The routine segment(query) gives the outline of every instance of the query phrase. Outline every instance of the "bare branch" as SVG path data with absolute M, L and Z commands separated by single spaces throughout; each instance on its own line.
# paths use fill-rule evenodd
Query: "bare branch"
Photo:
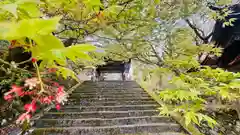
M 134 0 L 131 0 L 127 1 L 120 5 L 124 5 L 123 9 L 117 14 L 117 19 L 121 13 L 125 10 L 129 3 L 130 3 Z
M 150 46 L 155 55 L 155 56 L 158 60 L 158 63 L 161 63 L 162 61 L 162 59 L 159 55 L 154 46 L 150 43 L 149 44 Z
M 21 68 L 15 67 L 13 65 L 6 61 L 0 58 L 0 63 L 7 65 L 12 69 L 15 71 L 20 72 L 31 72 L 27 70 Z
M 209 39 L 213 34 L 213 32 L 211 32 L 207 37 L 206 35 L 206 39 Z
M 200 30 L 195 26 L 191 23 L 189 19 L 185 19 L 185 20 L 189 26 L 191 28 L 192 28 L 195 33 L 203 42 L 204 43 L 208 43 L 208 39 L 212 36 L 210 35 L 206 36 L 208 37 L 204 37 L 203 32 L 204 31 Z M 200 34 L 201 31 L 202 34 Z
M 146 57 L 141 57 L 140 59 L 139 55 L 136 55 L 136 56 L 131 59 L 133 59 L 141 62 L 147 64 L 153 65 L 157 65 L 159 64 L 152 61 L 149 61 L 151 60 L 144 58 Z
M 214 11 L 220 11 L 227 7 L 226 5 L 224 6 L 217 6 L 211 5 L 209 4 L 208 8 Z
M 125 5 L 135 0 L 128 0 L 128 1 L 121 3 L 118 4 L 120 5 Z

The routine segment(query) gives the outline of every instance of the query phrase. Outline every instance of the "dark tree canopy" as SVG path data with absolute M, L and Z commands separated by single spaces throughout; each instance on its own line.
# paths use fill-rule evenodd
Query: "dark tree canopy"
M 235 5 L 225 6 L 220 7 L 210 6 L 209 8 L 219 13 L 225 17 L 216 20 L 212 35 L 211 41 L 214 42 L 215 46 L 217 47 L 221 47 L 223 48 L 223 52 L 220 58 L 218 58 L 216 63 L 218 67 L 224 68 L 228 69 L 228 68 L 233 66 L 236 65 L 239 58 L 240 50 L 239 43 L 240 37 L 239 39 L 240 33 L 240 4 L 233 4 Z M 230 11 L 227 16 L 223 15 Z M 210 61 L 207 61 L 208 65 Z
M 239 33 L 240 33 L 240 27 L 239 29 L 240 21 L 240 4 L 237 4 L 230 6 L 227 8 L 233 12 L 231 13 L 230 13 L 223 19 L 222 20 L 218 19 L 215 24 L 212 37 L 212 41 L 215 41 L 217 46 L 219 46 L 225 48 L 228 46 L 229 46 L 230 40 L 234 40 L 231 38 Z M 230 21 L 228 20 L 233 19 L 236 21 L 231 21 L 233 25 L 227 25 L 223 22 Z M 224 14 L 224 8 L 222 9 L 220 9 L 216 12 L 220 12 L 220 14 Z

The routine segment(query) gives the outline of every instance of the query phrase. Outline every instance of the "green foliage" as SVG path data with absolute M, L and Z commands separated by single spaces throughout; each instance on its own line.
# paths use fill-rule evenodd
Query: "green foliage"
M 39 59 L 37 60 L 42 60 L 41 64 L 41 68 L 55 67 L 57 63 L 62 66 L 66 66 L 67 64 L 66 58 L 75 62 L 77 58 L 84 60 L 91 61 L 91 58 L 88 56 L 87 51 L 94 51 L 96 48 L 91 45 L 82 45 L 80 44 L 73 47 L 64 47 L 63 43 L 56 37 L 52 35 L 52 32 L 56 30 L 59 23 L 61 17 L 52 17 L 54 18 L 47 19 L 33 18 L 23 19 L 17 22 L 13 21 L 10 22 L 6 20 L 0 23 L 1 28 L 0 39 L 5 40 L 16 40 L 22 44 L 21 46 L 26 48 L 27 50 L 32 52 L 32 57 Z M 16 17 L 16 14 L 13 13 L 12 5 L 16 5 L 14 7 L 18 5 L 21 6 L 26 6 L 33 1 L 25 1 L 19 2 L 19 1 L 14 3 L 8 4 L 3 4 L 5 10 L 11 13 Z M 72 73 L 69 74 L 69 71 L 65 68 L 61 67 L 60 73 L 65 77 L 69 75 L 74 77 Z M 28 38 L 32 40 L 29 45 L 23 41 L 24 38 Z M 31 3 L 34 4 L 39 4 L 37 3 Z
M 0 2 L 0 8 L 2 11 L 0 14 L 3 20 L 6 19 L 10 19 L 9 16 L 12 17 L 11 19 L 15 20 L 27 18 L 33 18 L 40 17 L 41 13 L 39 9 L 39 7 L 40 1 L 36 0 L 4 0 Z
M 223 26 L 224 27 L 229 26 L 233 26 L 233 22 L 234 22 L 238 19 L 236 18 L 232 18 L 226 19 L 226 16 L 227 18 L 229 14 L 233 12 L 233 11 L 230 10 L 226 8 L 225 7 L 222 11 L 222 13 L 216 12 L 211 11 L 213 12 L 211 12 L 210 17 L 216 20 L 219 20 L 224 21 Z M 219 5 L 223 5 L 225 4 L 221 4 Z M 223 3 L 222 1 L 221 3 Z
M 212 69 L 206 66 L 206 69 L 201 69 L 197 72 L 189 73 L 181 73 L 180 76 L 174 76 L 170 82 L 174 87 L 174 89 L 166 89 L 160 92 L 159 96 L 166 104 L 170 106 L 169 112 L 165 112 L 168 113 L 179 112 L 184 114 L 186 125 L 187 125 L 191 122 L 198 124 L 203 120 L 207 121 L 210 127 L 213 127 L 213 125 L 216 125 L 216 121 L 215 121 L 209 117 L 198 112 L 201 111 L 207 111 L 207 106 L 209 102 L 207 97 L 215 97 L 218 102 L 223 103 L 224 100 L 227 100 L 229 102 L 235 101 L 239 99 L 239 84 L 235 83 L 235 81 L 240 75 L 229 72 L 224 71 L 220 69 Z M 194 118 L 197 117 L 198 121 Z
M 143 80 L 147 83 L 151 82 L 151 86 L 159 96 L 163 103 L 159 109 L 160 110 L 160 114 L 170 116 L 176 113 L 180 113 L 183 117 L 186 126 L 193 123 L 201 126 L 205 121 L 212 128 L 218 125 L 217 121 L 205 114 L 211 107 L 215 112 L 220 105 L 225 106 L 226 107 L 219 108 L 224 110 L 229 108 L 238 110 L 238 108 L 231 107 L 237 100 L 238 102 L 240 96 L 239 91 L 239 73 L 235 73 L 229 72 L 219 68 L 214 69 L 207 66 L 201 66 L 197 58 L 198 55 L 204 52 L 213 53 L 218 56 L 222 53 L 220 48 L 215 48 L 211 45 L 205 45 L 205 44 L 198 46 L 192 45 L 193 39 L 189 30 L 185 28 L 178 28 L 173 31 L 168 39 L 168 47 L 165 51 L 162 67 L 155 66 L 146 68 L 143 74 Z M 210 99 L 214 100 L 218 104 L 211 103 Z M 195 71 L 188 72 L 192 69 L 197 70 Z M 213 105 L 217 108 L 212 108 Z M 161 83 L 161 85 L 157 84 Z
M 2 96 L 0 100 L 4 104 L 0 104 L 1 108 L 9 105 L 4 99 L 6 100 L 6 95 L 10 97 L 9 101 L 18 102 L 17 107 L 11 107 L 14 103 L 9 103 L 12 105 L 8 108 L 14 112 L 14 109 L 18 109 L 14 116 L 3 115 L 3 117 L 12 117 L 14 121 L 17 115 L 24 111 L 23 105 L 32 100 L 42 103 L 40 99 L 44 97 L 52 96 L 56 96 L 56 90 L 48 80 L 53 80 L 49 77 L 62 78 L 60 77 L 55 77 L 52 73 L 54 72 L 56 75 L 61 76 L 65 79 L 69 77 L 78 80 L 74 71 L 70 69 L 69 62 L 81 62 L 83 66 L 81 68 L 85 67 L 87 62 L 93 62 L 92 56 L 91 58 L 89 54 L 95 51 L 97 48 L 90 44 L 78 44 L 66 47 L 59 37 L 52 32 L 59 30 L 60 23 L 63 19 L 62 14 L 58 15 L 49 15 L 50 12 L 46 11 L 44 7 L 52 6 L 56 7 L 52 1 L 28 0 L 4 0 L 0 2 L 0 35 L 1 45 L 0 74 L 1 94 Z M 5 59 L 5 54 L 12 51 L 11 48 L 20 47 L 31 53 L 31 60 L 24 60 L 19 63 L 8 61 L 10 59 Z M 12 95 L 11 91 L 13 84 L 24 87 L 21 88 L 22 96 L 16 95 Z M 90 1 L 86 0 L 85 4 L 91 6 L 87 9 L 91 9 L 96 6 L 95 10 L 101 5 L 100 1 Z M 68 6 L 66 10 L 71 10 L 73 6 L 77 7 L 76 2 L 72 5 L 68 3 L 70 1 L 60 1 L 60 3 Z M 27 86 L 27 81 L 31 80 L 34 75 L 35 82 L 34 90 Z M 26 64 L 26 63 L 34 65 L 33 69 L 26 70 L 17 66 Z M 63 89 L 61 95 L 66 97 L 67 93 L 66 94 Z M 7 45 L 1 41 L 9 41 Z M 22 122 L 26 119 L 18 118 Z M 24 97 L 24 103 L 20 101 Z M 26 128 L 26 123 L 22 126 Z M 8 45 L 10 41 L 12 45 Z M 2 49 L 6 49 L 6 51 L 2 51 Z M 40 65 L 36 62 L 41 62 Z M 44 74 L 50 74 L 48 76 Z M 59 1 L 54 1 L 58 3 Z M 9 50 L 6 48 L 9 47 Z

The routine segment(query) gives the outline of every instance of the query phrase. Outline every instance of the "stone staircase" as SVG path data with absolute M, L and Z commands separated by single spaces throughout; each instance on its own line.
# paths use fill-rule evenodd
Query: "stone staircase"
M 149 96 L 135 81 L 107 81 L 97 82 L 85 81 L 82 85 L 71 94 L 68 103 L 58 111 L 54 108 L 47 112 L 39 119 L 35 121 L 33 135 L 131 135 L 180 135 L 180 132 L 183 131 L 179 125 L 169 118 L 162 116 L 158 116 L 159 112 L 157 111 L 158 104 L 153 100 Z

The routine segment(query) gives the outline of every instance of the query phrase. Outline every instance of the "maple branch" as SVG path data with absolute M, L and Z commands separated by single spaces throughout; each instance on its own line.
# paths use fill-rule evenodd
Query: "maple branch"
M 117 19 L 121 13 L 127 8 L 128 4 L 132 2 L 134 0 L 131 0 L 127 1 L 121 4 L 124 5 L 123 9 L 121 9 L 121 10 L 117 15 Z
M 160 63 L 162 62 L 162 58 L 161 58 L 156 50 L 156 49 L 150 42 L 150 46 L 152 50 L 155 55 L 155 56 L 158 60 L 158 64 L 156 65 L 162 65 Z
M 214 11 L 220 11 L 227 7 L 226 5 L 224 6 L 215 6 L 211 4 L 207 4 L 209 5 L 208 8 Z

